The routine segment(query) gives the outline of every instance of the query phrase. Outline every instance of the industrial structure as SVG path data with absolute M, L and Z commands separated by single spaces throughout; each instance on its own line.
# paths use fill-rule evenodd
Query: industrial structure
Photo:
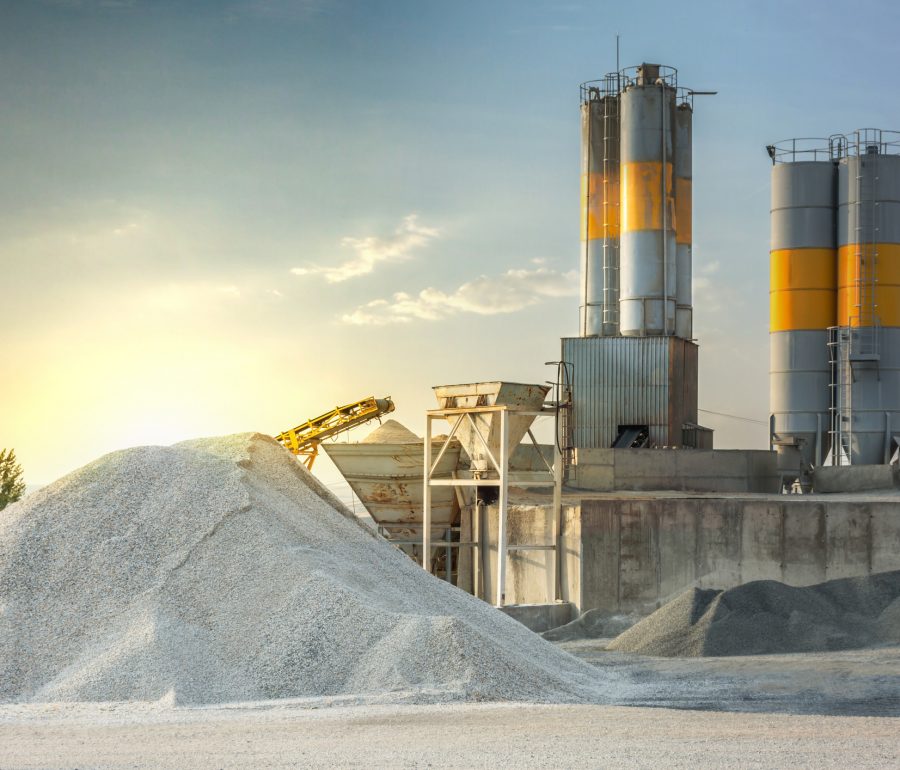
M 295 455 L 302 458 L 306 469 L 311 470 L 318 454 L 319 447 L 325 439 L 333 438 L 353 428 L 379 418 L 393 411 L 395 407 L 389 396 L 380 400 L 371 396 L 355 402 L 337 407 L 319 416 L 308 420 L 294 428 L 278 434 L 275 439 Z
M 814 143 L 796 140 L 772 146 L 771 357 L 771 447 L 767 450 L 713 450 L 712 431 L 698 424 L 698 345 L 693 337 L 692 260 L 692 115 L 695 91 L 679 87 L 673 67 L 644 63 L 581 85 L 581 289 L 577 336 L 562 338 L 554 385 L 490 381 L 434 387 L 437 407 L 426 412 L 424 438 L 401 428 L 354 443 L 323 445 L 384 534 L 429 571 L 515 615 L 537 631 L 564 622 L 585 609 L 646 613 L 689 587 L 728 588 L 750 580 L 769 579 L 800 585 L 900 568 L 900 521 L 892 488 L 900 479 L 890 462 L 900 433 L 900 140 L 885 132 L 863 131 Z M 554 442 L 538 444 L 531 425 L 538 417 L 554 420 Z M 787 491 L 867 491 L 867 498 L 784 495 Z M 444 420 L 448 433 L 433 436 L 434 422 Z
M 827 139 L 793 139 L 768 147 L 773 164 L 772 185 L 770 277 L 770 375 L 771 443 L 778 450 L 785 481 L 806 491 L 812 484 L 812 469 L 826 465 L 887 465 L 896 454 L 900 432 L 900 133 L 862 128 L 847 135 L 834 135 Z
M 678 86 L 676 69 L 646 62 L 582 84 L 582 191 L 581 200 L 582 238 L 580 336 L 562 339 L 563 374 L 570 378 L 571 408 L 565 433 L 568 448 L 641 447 L 711 447 L 711 434 L 697 425 L 698 348 L 692 338 L 692 135 L 693 91 Z

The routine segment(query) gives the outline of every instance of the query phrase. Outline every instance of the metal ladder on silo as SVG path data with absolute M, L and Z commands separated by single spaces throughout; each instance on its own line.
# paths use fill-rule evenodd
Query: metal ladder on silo
M 852 425 L 851 402 L 852 372 L 850 364 L 851 327 L 847 326 L 829 327 L 829 337 L 828 346 L 831 371 L 831 393 L 830 408 L 832 465 L 842 465 L 849 461 L 852 442 Z
M 603 245 L 603 301 L 601 314 L 603 326 L 610 324 L 618 328 L 618 301 L 619 279 L 618 271 L 619 209 L 619 192 L 621 184 L 619 177 L 619 98 L 618 89 L 613 96 L 612 78 L 608 75 L 603 102 L 603 186 L 602 197 L 604 234 Z M 613 173 L 617 182 L 615 188 L 611 190 L 610 179 Z M 617 148 L 615 158 L 610 157 L 613 146 Z M 614 227 L 616 238 L 610 238 L 610 231 Z
M 877 361 L 880 357 L 876 293 L 878 252 L 878 232 L 877 175 L 872 173 L 866 175 L 862 173 L 864 161 L 870 155 L 877 156 L 881 140 L 880 131 L 868 129 L 856 132 L 856 149 L 858 161 L 856 177 L 854 275 L 854 312 L 850 325 L 856 329 L 851 334 L 851 361 Z

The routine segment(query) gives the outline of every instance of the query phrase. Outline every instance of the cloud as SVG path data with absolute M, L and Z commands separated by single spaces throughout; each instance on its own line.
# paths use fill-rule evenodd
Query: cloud
M 362 238 L 344 237 L 340 244 L 355 251 L 355 257 L 335 266 L 314 266 L 293 268 L 291 272 L 295 275 L 323 275 L 329 283 L 337 283 L 373 272 L 376 265 L 382 262 L 400 262 L 412 258 L 415 250 L 426 246 L 439 235 L 439 229 L 418 225 L 416 214 L 410 214 L 404 218 L 391 237 L 366 236 Z
M 471 313 L 481 315 L 494 315 L 511 313 L 553 298 L 577 295 L 577 271 L 562 273 L 548 268 L 540 267 L 536 269 L 512 269 L 499 276 L 482 276 L 461 285 L 450 294 L 431 287 L 424 289 L 415 296 L 402 292 L 394 294 L 391 300 L 377 299 L 359 307 L 351 313 L 343 315 L 341 319 L 344 323 L 355 325 L 382 325 L 411 322 L 417 320 L 438 321 L 459 313 Z
M 734 303 L 737 298 L 719 279 L 720 262 L 714 261 L 706 262 L 701 266 L 694 266 L 692 279 L 693 287 L 693 295 L 692 302 L 694 307 L 700 307 L 705 311 L 718 313 Z

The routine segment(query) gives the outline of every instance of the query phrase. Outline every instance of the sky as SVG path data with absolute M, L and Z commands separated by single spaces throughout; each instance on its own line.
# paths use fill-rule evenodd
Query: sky
M 543 362 L 559 358 L 559 337 L 578 334 L 580 83 L 615 69 L 615 34 L 620 33 L 622 66 L 652 61 L 677 67 L 680 85 L 719 93 L 696 99 L 694 122 L 694 330 L 700 346 L 700 405 L 720 447 L 766 447 L 768 405 L 768 249 L 769 163 L 764 146 L 782 138 L 833 134 L 863 126 L 900 129 L 900 101 L 894 75 L 900 5 L 862 0 L 852 7 L 830 1 L 598 2 L 383 0 L 0 0 L 0 447 L 14 447 L 30 485 L 42 485 L 115 448 L 243 431 L 278 432 L 338 405 L 372 395 L 394 398 L 397 418 L 421 434 L 434 385 L 498 379 L 539 383 L 555 375 Z M 335 488 L 341 480 L 322 459 L 316 469 Z M 708 413 L 736 414 L 759 422 L 740 421 Z

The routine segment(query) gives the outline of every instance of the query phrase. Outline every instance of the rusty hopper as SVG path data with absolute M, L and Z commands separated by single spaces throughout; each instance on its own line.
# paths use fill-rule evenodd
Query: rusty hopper
M 417 439 L 401 443 L 326 443 L 321 445 L 376 523 L 394 529 L 407 525 L 421 524 L 423 504 L 423 439 Z M 456 497 L 451 487 L 444 487 L 437 491 L 432 500 L 434 525 L 450 526 L 459 515 Z M 459 463 L 460 445 L 454 440 L 434 472 L 438 478 L 450 478 Z M 436 453 L 443 442 L 438 438 L 432 441 Z
M 504 406 L 509 408 L 508 452 L 509 456 L 526 434 L 535 418 L 534 412 L 540 411 L 545 397 L 550 388 L 545 385 L 496 381 L 467 384 L 437 386 L 434 390 L 440 409 L 469 409 L 477 407 Z M 460 419 L 454 435 L 459 440 L 470 461 L 472 469 L 482 471 L 494 469 L 486 450 L 490 451 L 496 461 L 500 460 L 501 429 L 499 411 L 470 414 L 471 419 Z M 450 421 L 451 427 L 455 419 L 451 417 Z

